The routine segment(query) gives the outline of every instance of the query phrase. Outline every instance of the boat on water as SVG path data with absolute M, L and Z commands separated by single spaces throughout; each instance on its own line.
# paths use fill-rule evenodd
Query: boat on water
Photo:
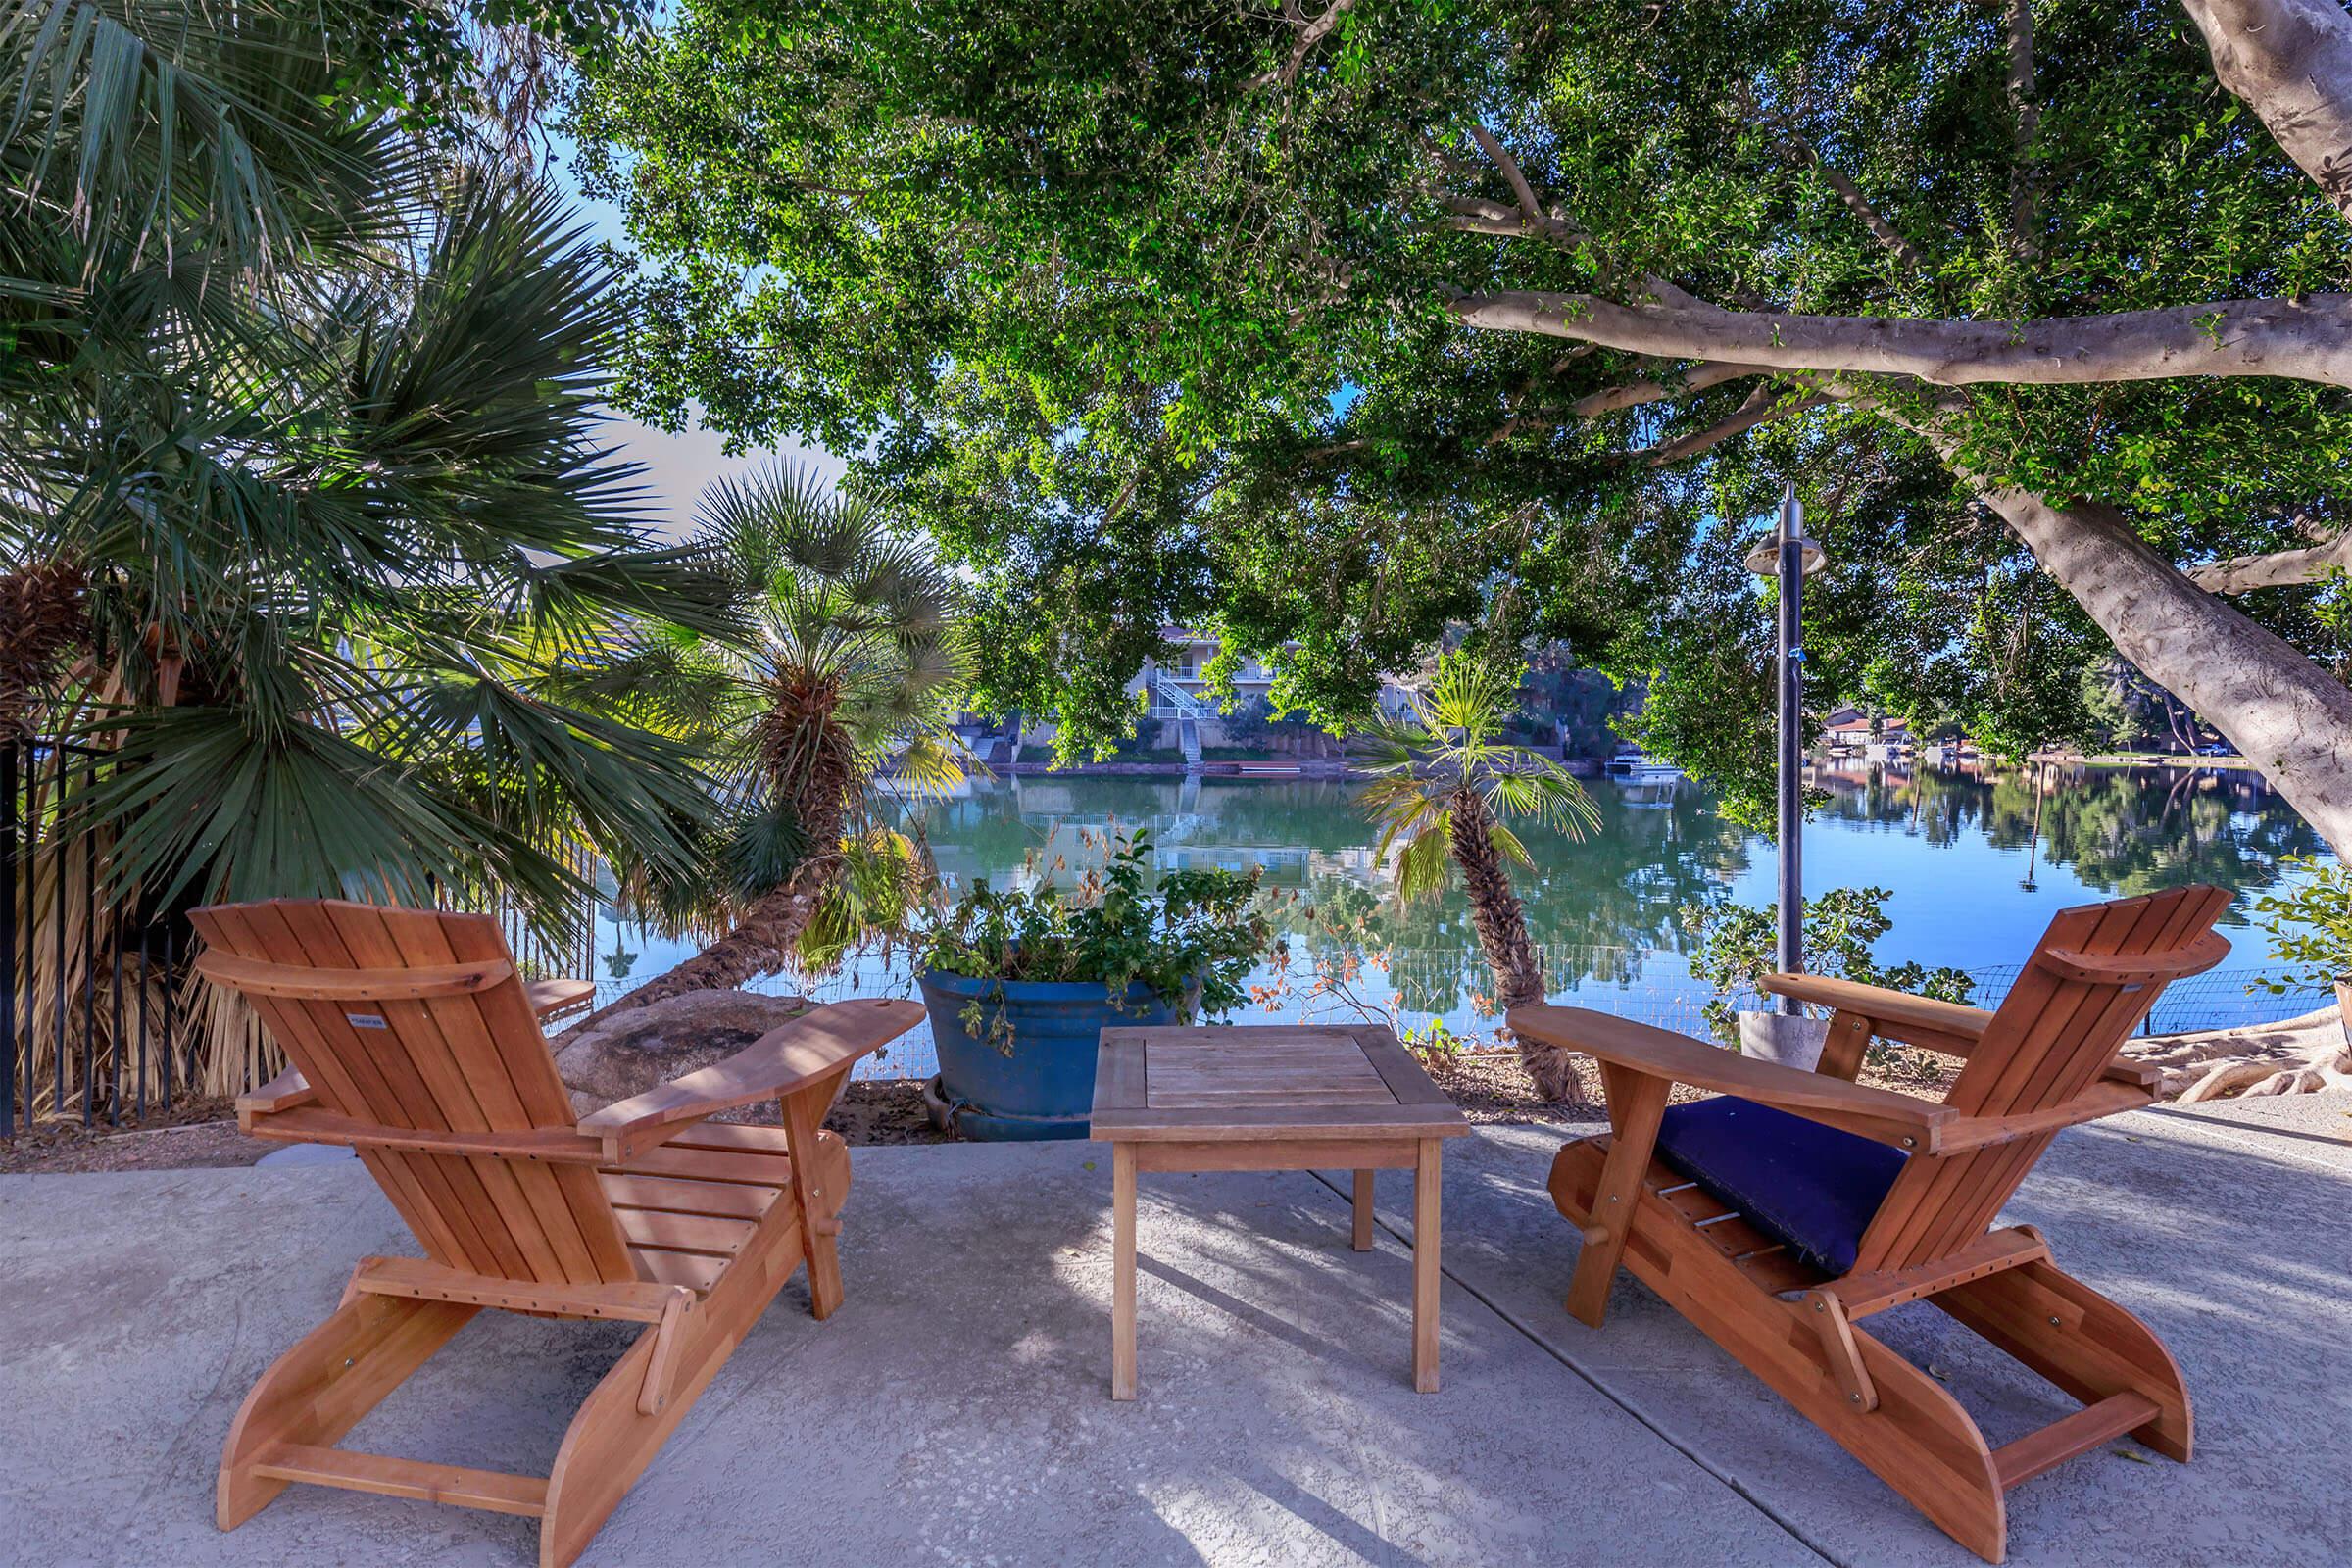
M 1629 749 L 1612 756 L 1604 765 L 1604 773 L 1611 780 L 1622 783 L 1646 785 L 1678 782 L 1683 776 L 1682 770 L 1673 763 L 1652 758 L 1638 749 Z

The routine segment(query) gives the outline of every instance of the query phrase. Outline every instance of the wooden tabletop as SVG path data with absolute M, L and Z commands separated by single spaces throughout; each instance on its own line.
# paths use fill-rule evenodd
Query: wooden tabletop
M 1197 1142 L 1314 1139 L 1444 1138 L 1467 1133 L 1467 1119 L 1385 1026 L 1231 1026 L 1104 1029 L 1101 1038 L 1091 1135 L 1094 1139 Z

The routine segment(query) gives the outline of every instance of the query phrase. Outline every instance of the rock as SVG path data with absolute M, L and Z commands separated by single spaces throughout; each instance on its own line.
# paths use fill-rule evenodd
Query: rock
M 671 997 L 622 1012 L 571 1035 L 559 1049 L 555 1058 L 560 1077 L 569 1090 L 575 1112 L 582 1115 L 731 1055 L 812 1005 L 805 997 L 757 994 L 738 990 L 706 990 Z M 712 1119 L 774 1121 L 773 1103 L 745 1106 Z

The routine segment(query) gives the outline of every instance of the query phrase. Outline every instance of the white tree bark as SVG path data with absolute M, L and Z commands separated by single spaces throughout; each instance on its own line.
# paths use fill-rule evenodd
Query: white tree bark
M 2352 23 L 2339 0 L 2184 0 L 2184 6 L 2205 37 L 2220 83 L 2253 108 L 2279 146 L 2348 218 L 2352 218 Z
M 2236 595 L 2264 587 L 2288 586 L 2316 582 L 2332 570 L 2352 568 L 2352 533 L 2340 538 L 2316 545 L 2261 555 L 2231 558 L 2189 569 L 2185 575 L 2200 588 L 2218 595 Z
M 1721 361 L 1784 370 L 1900 374 L 1942 387 L 1989 383 L 2058 385 L 2205 376 L 2276 376 L 2352 387 L 2352 295 L 2317 294 L 2297 299 L 2232 300 L 2088 317 L 2011 321 L 1832 317 L 1724 310 L 1703 304 L 1622 305 L 1588 294 L 1511 291 L 1460 297 L 1449 306 L 1457 318 L 1472 326 L 1553 336 L 1659 358 Z

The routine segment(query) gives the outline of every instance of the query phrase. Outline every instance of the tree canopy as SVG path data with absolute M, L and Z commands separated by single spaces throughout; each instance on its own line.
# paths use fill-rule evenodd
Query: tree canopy
M 975 574 L 987 624 L 984 698 L 1057 720 L 1063 757 L 1102 748 L 1133 718 L 1118 688 L 1171 623 L 1205 625 L 1277 667 L 1276 701 L 1337 722 L 1453 625 L 1566 643 L 1601 668 L 1651 681 L 1645 739 L 1750 795 L 1768 774 L 1764 618 L 1739 558 L 1784 478 L 1796 481 L 1831 563 L 1807 606 L 1810 675 L 1823 696 L 1859 698 L 2012 752 L 2087 733 L 2083 672 L 2116 648 L 2223 727 L 2331 835 L 2351 824 L 2352 776 L 2296 735 L 2345 727 L 2352 696 L 2292 649 L 2333 647 L 2312 579 L 2337 547 L 2352 378 L 2351 240 L 2321 141 L 2352 122 L 2352 24 L 2321 0 L 1952 0 L 1894 9 L 1852 0 L 1503 5 L 1465 0 L 1332 0 L 1329 8 L 1146 0 L 1017 8 L 895 0 L 859 7 L 684 0 L 669 24 L 598 62 L 577 118 L 590 178 L 623 201 L 641 267 L 623 398 L 658 421 L 702 416 L 741 442 L 803 434 L 858 454 L 856 481 L 893 496 Z M 2202 567 L 2232 609 L 2175 568 Z

